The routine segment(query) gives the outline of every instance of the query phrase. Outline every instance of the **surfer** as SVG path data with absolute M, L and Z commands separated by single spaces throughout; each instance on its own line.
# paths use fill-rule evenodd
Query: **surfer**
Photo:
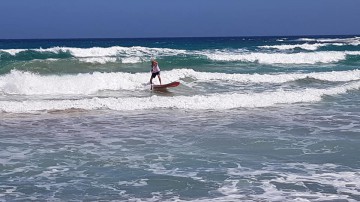
M 157 75 L 160 83 L 161 86 L 161 84 L 160 69 L 158 65 L 158 62 L 156 60 L 152 60 L 151 63 L 151 72 L 152 74 L 150 79 L 150 83 L 152 86 L 153 82 L 152 84 L 153 77 L 154 79 Z

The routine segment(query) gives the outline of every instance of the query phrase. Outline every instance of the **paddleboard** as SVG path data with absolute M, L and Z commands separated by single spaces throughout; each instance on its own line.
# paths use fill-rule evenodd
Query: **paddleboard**
M 171 82 L 171 83 L 160 85 L 153 85 L 152 88 L 155 89 L 160 89 L 172 87 L 176 87 L 180 85 L 180 82 Z

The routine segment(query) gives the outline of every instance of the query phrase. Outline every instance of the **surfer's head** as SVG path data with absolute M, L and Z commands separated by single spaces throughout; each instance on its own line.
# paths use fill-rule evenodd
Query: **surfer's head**
M 157 61 L 153 59 L 152 61 L 151 59 L 151 62 L 153 65 L 159 63 Z

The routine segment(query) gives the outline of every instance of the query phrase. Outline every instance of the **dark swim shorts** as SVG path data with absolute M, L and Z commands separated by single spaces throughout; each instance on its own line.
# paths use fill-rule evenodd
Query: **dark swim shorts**
M 155 75 L 160 75 L 160 71 L 158 72 L 152 73 L 152 76 L 150 77 L 154 78 L 157 76 Z

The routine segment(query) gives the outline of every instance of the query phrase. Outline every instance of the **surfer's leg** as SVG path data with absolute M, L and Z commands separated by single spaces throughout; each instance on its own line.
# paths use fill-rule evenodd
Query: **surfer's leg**
M 158 78 L 161 86 L 161 78 L 159 73 L 158 76 Z
M 153 87 L 152 82 L 153 77 L 151 75 L 150 82 L 150 87 L 151 85 L 150 90 L 152 90 L 152 85 Z

